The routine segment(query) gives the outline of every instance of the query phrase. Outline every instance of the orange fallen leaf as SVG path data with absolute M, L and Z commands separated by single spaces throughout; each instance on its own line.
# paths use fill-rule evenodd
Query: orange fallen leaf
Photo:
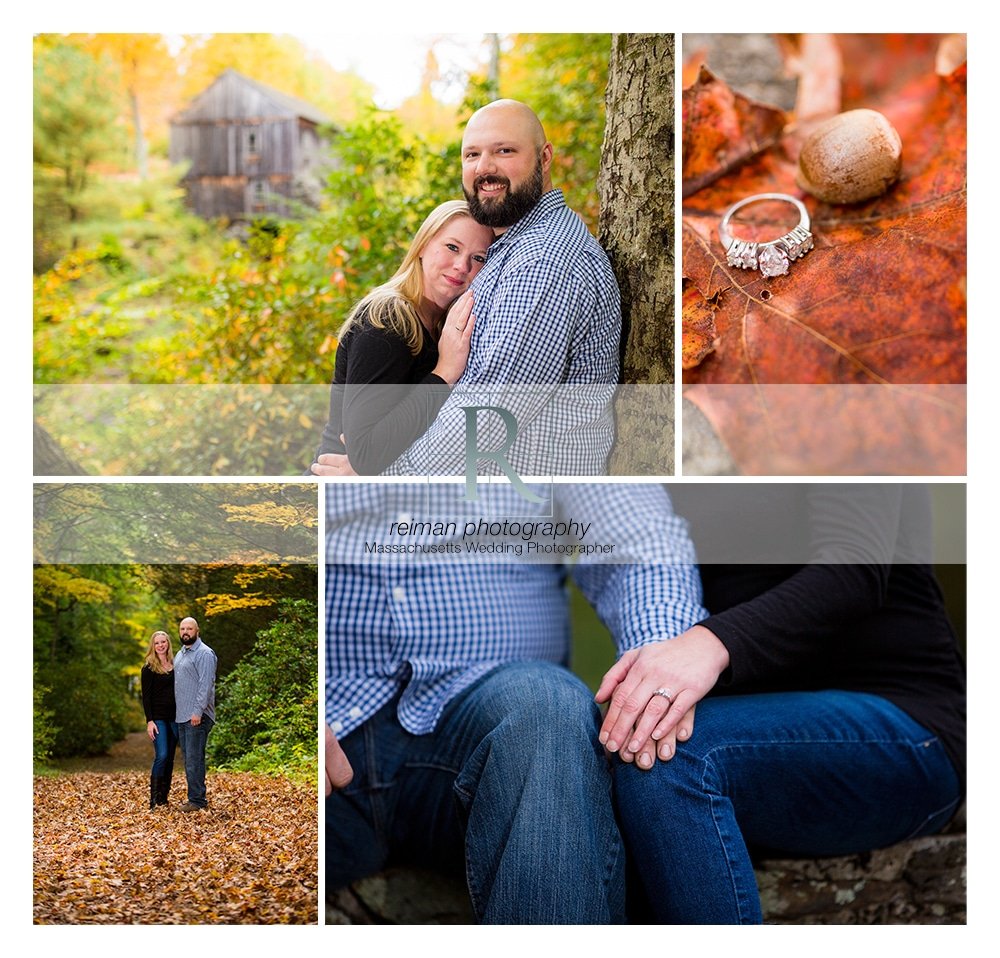
M 855 206 L 826 205 L 800 193 L 794 182 L 800 138 L 791 126 L 760 150 L 773 126 L 743 133 L 750 104 L 720 90 L 724 84 L 702 71 L 700 98 L 710 97 L 715 109 L 685 109 L 684 144 L 697 146 L 685 160 L 682 276 L 704 301 L 713 303 L 718 340 L 715 350 L 704 351 L 698 330 L 685 328 L 684 359 L 702 354 L 700 362 L 684 371 L 685 393 L 709 419 L 744 472 L 772 474 L 906 473 L 957 474 L 965 469 L 966 286 L 966 65 L 943 78 L 935 74 L 936 37 L 850 37 L 837 37 L 844 66 L 843 87 L 844 109 L 865 106 L 883 111 L 899 132 L 903 143 L 903 170 L 899 182 L 885 195 Z M 729 266 L 718 236 L 719 219 L 734 202 L 761 192 L 782 192 L 803 198 L 811 217 L 816 249 L 792 263 L 787 275 L 767 279 L 758 272 Z M 870 388 L 853 393 L 850 402 L 830 403 L 819 391 L 806 402 L 800 391 L 760 390 L 772 384 L 850 385 Z M 772 238 L 788 229 L 769 208 L 755 220 L 760 239 Z M 714 166 L 708 160 L 712 146 L 731 130 L 741 137 Z M 739 385 L 753 388 L 731 391 L 719 388 Z

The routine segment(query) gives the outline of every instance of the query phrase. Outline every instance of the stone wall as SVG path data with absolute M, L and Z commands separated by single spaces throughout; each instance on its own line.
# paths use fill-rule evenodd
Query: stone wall
M 778 924 L 964 924 L 966 920 L 966 838 L 963 821 L 948 834 L 918 839 L 862 855 L 814 860 L 775 860 L 763 862 L 756 872 L 766 922 Z M 432 873 L 397 867 L 329 895 L 325 919 L 328 924 L 461 924 L 473 921 L 463 884 Z

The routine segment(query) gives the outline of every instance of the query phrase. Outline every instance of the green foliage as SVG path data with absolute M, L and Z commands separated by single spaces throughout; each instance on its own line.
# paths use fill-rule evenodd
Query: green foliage
M 122 156 L 125 136 L 116 122 L 121 106 L 115 87 L 113 70 L 71 44 L 45 44 L 35 58 L 33 116 L 35 187 L 35 267 L 49 265 L 68 236 L 70 242 L 75 241 L 74 228 L 95 209 L 95 199 L 91 192 L 93 170 L 97 164 L 118 159 Z
M 532 107 L 542 120 L 548 137 L 554 147 L 553 184 L 563 189 L 569 206 L 581 215 L 595 234 L 600 210 L 596 190 L 605 123 L 605 94 L 611 45 L 610 34 L 516 34 L 513 48 L 501 61 L 501 96 L 522 100 Z
M 306 599 L 285 599 L 280 604 L 279 618 L 257 634 L 255 646 L 217 686 L 218 698 L 217 723 L 209 740 L 209 759 L 217 767 L 239 770 L 286 774 L 294 769 L 311 775 L 315 768 L 317 749 L 317 674 L 316 603 Z
M 51 756 L 102 754 L 133 725 L 133 686 L 151 624 L 159 618 L 155 598 L 151 597 L 139 568 L 130 566 L 80 565 L 45 565 L 34 568 L 34 643 L 36 735 L 51 730 Z
M 43 768 L 50 757 L 58 730 L 52 723 L 54 712 L 44 706 L 45 697 L 52 691 L 38 682 L 38 664 L 33 662 L 33 763 L 36 769 Z

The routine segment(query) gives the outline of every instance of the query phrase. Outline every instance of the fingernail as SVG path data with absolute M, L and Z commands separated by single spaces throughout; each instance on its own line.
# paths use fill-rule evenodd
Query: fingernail
M 680 729 L 678 732 L 678 739 L 685 739 L 688 737 L 689 733 L 687 729 Z
M 651 756 L 644 754 L 639 757 L 638 762 L 643 768 L 648 768 L 652 765 Z
M 606 744 L 606 748 L 611 752 L 615 752 L 618 748 L 618 744 L 613 741 L 608 741 Z
M 605 745 L 607 742 L 608 734 L 605 732 L 601 732 L 599 735 L 599 740 L 602 745 Z
M 633 752 L 638 752 L 641 744 L 637 739 L 632 741 L 632 742 L 629 746 L 629 750 Z

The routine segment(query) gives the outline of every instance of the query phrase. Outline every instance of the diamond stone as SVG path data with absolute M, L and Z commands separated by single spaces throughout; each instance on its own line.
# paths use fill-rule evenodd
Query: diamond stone
M 758 262 L 760 271 L 762 275 L 772 277 L 787 274 L 788 270 L 788 257 L 781 250 L 773 246 L 765 248 L 760 254 Z
M 747 269 L 755 269 L 757 266 L 757 247 L 755 243 L 750 243 L 743 241 L 737 241 L 733 243 L 728 252 L 727 259 L 728 264 L 732 266 Z

